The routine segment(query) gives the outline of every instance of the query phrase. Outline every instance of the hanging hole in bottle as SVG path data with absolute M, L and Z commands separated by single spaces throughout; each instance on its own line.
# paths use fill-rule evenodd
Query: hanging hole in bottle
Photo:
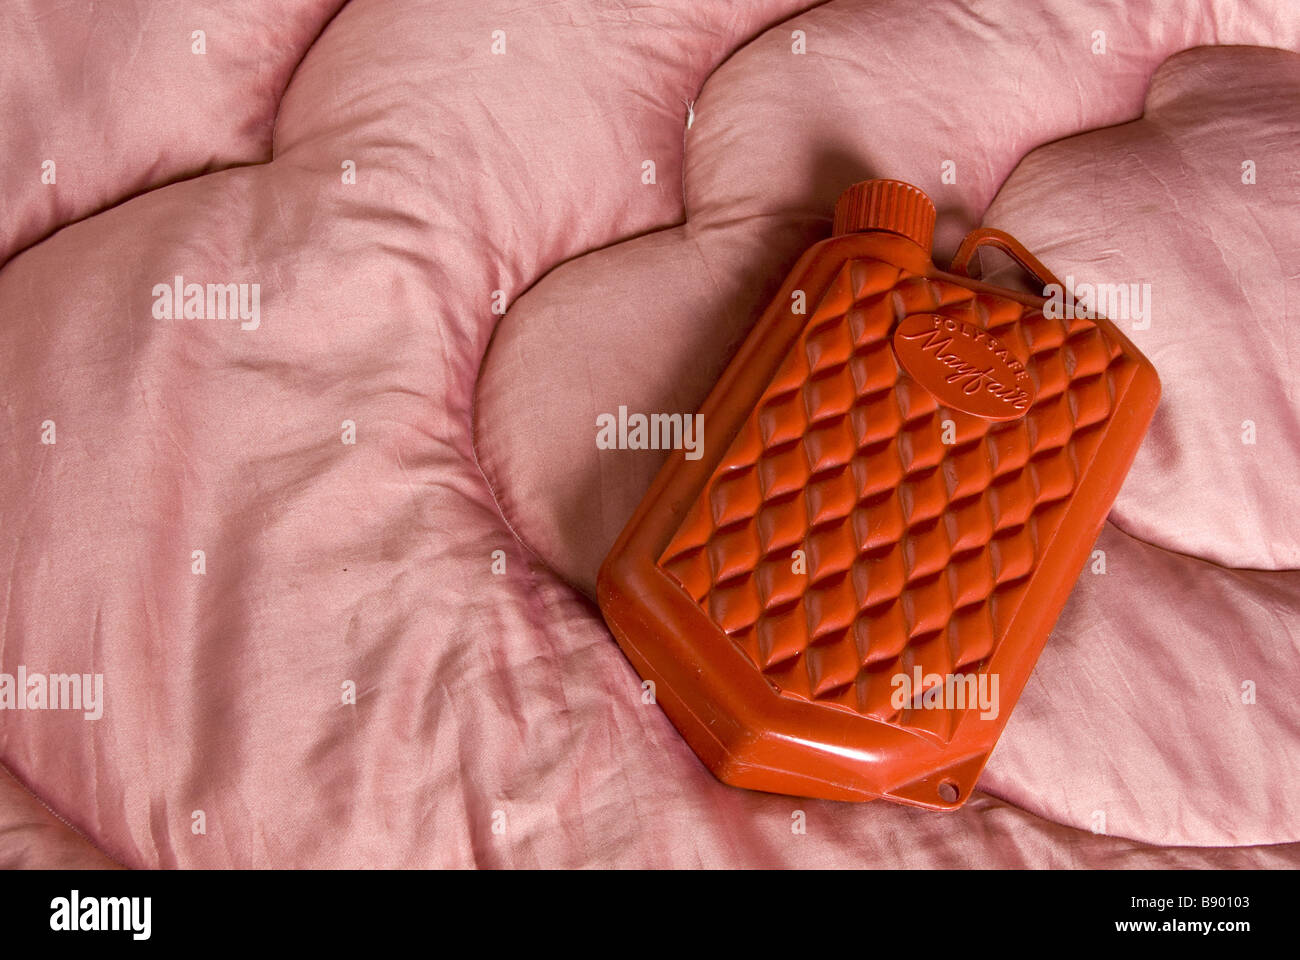
M 960 798 L 960 792 L 956 783 L 951 780 L 943 780 L 938 787 L 938 792 L 940 800 L 945 803 L 950 804 L 954 803 Z

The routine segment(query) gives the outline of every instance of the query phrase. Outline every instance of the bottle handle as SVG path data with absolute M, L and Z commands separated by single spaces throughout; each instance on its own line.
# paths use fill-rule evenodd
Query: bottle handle
M 969 264 L 980 246 L 989 245 L 1003 251 L 1044 286 L 1051 284 L 1062 286 L 1061 281 L 1018 241 L 1006 232 L 992 228 L 977 228 L 969 233 L 962 242 L 952 261 L 949 272 L 970 279 Z

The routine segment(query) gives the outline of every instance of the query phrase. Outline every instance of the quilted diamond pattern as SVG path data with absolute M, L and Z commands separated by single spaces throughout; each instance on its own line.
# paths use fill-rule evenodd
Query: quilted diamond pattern
M 1094 456 L 1115 399 L 1133 372 L 1133 361 L 1089 319 L 1053 319 L 1016 301 L 976 292 L 950 281 L 928 279 L 876 261 L 850 261 L 828 290 L 850 289 L 851 298 L 825 296 L 659 559 L 660 566 L 683 587 L 780 695 L 878 719 L 949 740 L 962 711 L 895 708 L 891 679 L 899 673 L 960 674 L 981 671 L 1004 635 L 1043 552 L 1058 528 L 1068 500 Z M 1018 421 L 993 422 L 942 406 L 898 364 L 889 339 L 896 324 L 914 313 L 937 313 L 990 329 L 1025 362 L 1037 389 L 1034 404 Z M 795 550 L 804 551 L 806 570 L 796 573 Z

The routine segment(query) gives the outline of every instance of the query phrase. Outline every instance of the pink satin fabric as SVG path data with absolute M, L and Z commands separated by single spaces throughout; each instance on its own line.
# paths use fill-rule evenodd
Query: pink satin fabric
M 969 10 L 896 2 L 611 5 L 393 1 L 116 3 L 86 15 L 17 0 L 0 12 L 0 47 L 11 67 L 0 81 L 0 406 L 5 430 L 0 488 L 0 669 L 103 674 L 104 714 L 0 710 L 0 796 L 0 865 L 215 867 L 474 866 L 1275 866 L 1296 863 L 1297 774 L 1294 377 L 1296 121 L 1296 54 L 1202 44 L 1300 48 L 1300 18 L 1288 0 L 1048 4 L 1033 18 L 1008 0 Z M 930 191 L 941 207 L 940 255 L 980 220 L 1013 231 L 1058 272 L 1151 281 L 1156 312 L 1137 340 L 1163 375 L 1167 399 L 1102 541 L 1108 572 L 1084 576 L 971 804 L 953 815 L 759 795 L 716 784 L 642 690 L 583 589 L 659 463 L 657 454 L 595 449 L 595 413 L 611 410 L 692 411 L 795 256 L 824 233 L 837 190 L 867 175 L 901 176 Z M 257 328 L 229 319 L 156 319 L 156 287 L 179 275 L 198 284 L 259 284 Z M 1250 193 L 1238 180 L 1243 150 L 1259 164 Z M 1236 441 L 1244 418 L 1259 426 L 1253 449 Z M 942 160 L 956 160 L 957 184 L 939 182 Z M 1091 54 L 1092 31 L 1107 32 L 1108 54 Z

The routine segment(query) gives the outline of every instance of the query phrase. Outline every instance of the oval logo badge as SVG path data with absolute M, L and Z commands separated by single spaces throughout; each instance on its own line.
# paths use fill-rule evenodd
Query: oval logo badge
M 1012 420 L 1023 416 L 1033 403 L 1036 389 L 1024 365 L 999 338 L 979 326 L 937 314 L 916 314 L 904 318 L 896 329 L 892 340 L 895 353 L 904 370 L 944 406 L 989 420 Z

